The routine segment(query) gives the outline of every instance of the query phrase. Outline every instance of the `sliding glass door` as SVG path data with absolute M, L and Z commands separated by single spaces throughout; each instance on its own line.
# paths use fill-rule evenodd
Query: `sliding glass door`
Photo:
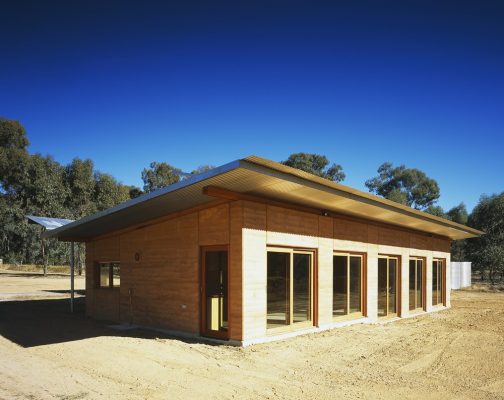
M 409 311 L 418 310 L 424 310 L 424 285 L 425 269 L 424 260 L 420 258 L 410 258 L 409 265 Z
M 432 265 L 432 305 L 435 306 L 444 304 L 445 277 L 444 260 L 440 259 L 434 259 Z
M 268 248 L 267 257 L 267 326 L 268 330 L 296 329 L 305 326 L 311 326 L 313 322 L 313 253 L 308 251 L 290 249 Z
M 363 260 L 363 256 L 358 254 L 334 254 L 333 259 L 333 317 L 358 317 L 363 315 L 363 286 L 364 279 Z
M 398 268 L 399 264 L 398 257 L 380 256 L 378 260 L 378 317 L 394 316 L 397 315 L 398 309 L 398 297 L 397 292 L 399 277 Z

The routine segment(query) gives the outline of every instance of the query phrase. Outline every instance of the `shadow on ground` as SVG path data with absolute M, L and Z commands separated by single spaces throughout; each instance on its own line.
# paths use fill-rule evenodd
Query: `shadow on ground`
M 74 341 L 103 336 L 130 337 L 149 339 L 170 339 L 182 341 L 188 343 L 204 343 L 212 345 L 219 345 L 200 338 L 182 338 L 147 329 L 135 329 L 119 330 L 108 327 L 113 323 L 109 321 L 98 321 L 85 316 L 85 296 L 74 299 L 74 313 L 70 313 L 70 299 L 46 299 L 15 301 L 0 301 L 0 335 L 12 342 L 26 348 L 37 346 Z
M 46 292 L 62 294 L 70 294 L 71 292 L 71 290 L 67 290 L 63 289 L 59 290 L 53 289 L 43 289 L 40 291 Z M 74 290 L 74 293 L 80 295 L 84 296 L 86 292 L 83 288 L 82 290 Z
M 15 301 L 6 301 L 0 302 L 0 335 L 13 342 L 24 347 L 29 347 L 64 342 L 110 334 L 112 330 L 108 329 L 84 316 L 84 298 L 76 298 L 75 302 L 74 313 L 70 313 L 70 299 L 50 299 Z
M 4 277 L 25 278 L 32 278 L 51 277 L 55 277 L 70 278 L 70 274 L 68 273 L 49 272 L 47 275 L 44 275 L 43 272 L 21 272 L 15 271 L 17 272 L 0 271 L 0 276 Z M 75 278 L 84 278 L 84 275 L 77 275 L 76 273 Z

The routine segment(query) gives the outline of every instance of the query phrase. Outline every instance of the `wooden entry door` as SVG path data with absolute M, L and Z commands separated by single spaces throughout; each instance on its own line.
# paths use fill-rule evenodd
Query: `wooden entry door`
M 202 335 L 215 338 L 224 339 L 229 339 L 228 328 L 228 269 L 229 259 L 227 246 L 210 246 L 202 248 L 201 267 L 201 327 Z

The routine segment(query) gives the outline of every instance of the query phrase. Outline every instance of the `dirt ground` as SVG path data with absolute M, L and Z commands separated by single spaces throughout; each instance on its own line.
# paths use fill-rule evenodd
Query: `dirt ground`
M 66 274 L 50 273 L 45 277 L 39 272 L 14 271 L 0 269 L 0 301 L 5 300 L 43 298 L 61 298 L 68 297 L 70 292 L 70 276 Z M 83 295 L 85 287 L 85 280 L 84 276 L 75 276 L 74 282 L 74 288 L 77 295 Z
M 83 298 L 78 299 L 77 314 L 68 313 L 68 298 L 57 298 L 20 300 L 3 298 L 0 302 L 0 399 L 293 399 L 504 399 L 504 292 L 458 291 L 453 293 L 452 309 L 437 313 L 386 324 L 360 325 L 302 336 L 281 342 L 252 346 L 245 349 L 180 340 L 145 331 L 120 332 L 110 329 L 105 324 L 84 318 Z M 0 295 L 13 290 L 14 278 L 22 293 L 34 293 L 53 281 L 55 290 L 62 290 L 63 278 L 59 277 L 8 276 L 0 273 Z

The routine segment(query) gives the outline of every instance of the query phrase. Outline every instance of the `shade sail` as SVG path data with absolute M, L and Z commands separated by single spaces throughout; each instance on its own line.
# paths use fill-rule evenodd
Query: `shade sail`
M 42 226 L 47 230 L 52 230 L 63 226 L 68 224 L 72 222 L 74 222 L 74 220 L 58 218 L 44 217 L 39 216 L 27 215 L 26 217 L 31 223 L 35 223 Z

